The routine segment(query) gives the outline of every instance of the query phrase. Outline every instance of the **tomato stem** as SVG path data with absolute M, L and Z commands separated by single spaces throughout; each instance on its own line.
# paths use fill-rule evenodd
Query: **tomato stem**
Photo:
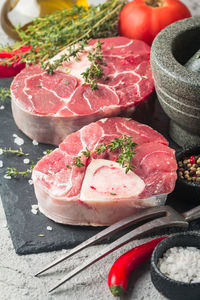
M 145 3 L 147 5 L 153 7 L 162 7 L 163 5 L 163 0 L 146 0 Z

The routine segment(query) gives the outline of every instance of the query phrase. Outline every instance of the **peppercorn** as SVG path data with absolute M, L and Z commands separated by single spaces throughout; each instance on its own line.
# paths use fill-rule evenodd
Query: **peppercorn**
M 196 183 L 196 184 L 200 184 L 200 155 L 192 155 L 189 157 L 184 157 L 182 160 L 178 161 L 178 174 L 181 179 Z

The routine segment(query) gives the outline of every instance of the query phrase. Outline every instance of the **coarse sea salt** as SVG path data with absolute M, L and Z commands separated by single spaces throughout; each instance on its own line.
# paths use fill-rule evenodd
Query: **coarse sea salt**
M 36 204 L 34 204 L 33 206 L 32 204 L 32 209 L 38 209 L 40 207 Z
M 17 134 L 13 134 L 14 139 L 14 143 L 15 143 L 20 146 L 24 144 L 24 140 L 16 135 Z
M 50 231 L 52 231 L 53 228 L 51 226 L 47 226 L 47 230 Z
M 38 210 L 32 208 L 31 211 L 35 216 L 38 212 Z
M 31 179 L 29 180 L 28 181 L 29 185 L 32 185 L 33 184 L 33 180 Z
M 163 254 L 163 257 L 159 259 L 158 263 L 158 267 L 162 273 L 166 275 L 168 277 L 177 281 L 179 281 L 187 283 L 191 283 L 200 282 L 200 249 L 193 247 L 173 247 L 169 249 Z
M 6 174 L 4 176 L 5 179 L 11 179 L 12 177 Z
M 32 144 L 36 146 L 36 145 L 40 144 L 35 140 L 34 141 L 33 139 Z
M 2 104 L 0 107 L 0 110 L 4 110 L 5 108 L 4 104 L 3 106 Z
M 30 160 L 31 159 L 26 158 L 23 160 L 24 164 L 29 164 Z
M 37 204 L 36 204 L 32 205 L 31 213 L 32 212 L 35 216 L 38 212 L 38 208 L 39 208 Z
M 3 153 L 3 149 L 1 147 L 0 149 L 0 155 L 4 154 Z
M 4 167 L 3 166 L 3 162 L 4 161 L 0 160 L 0 168 Z

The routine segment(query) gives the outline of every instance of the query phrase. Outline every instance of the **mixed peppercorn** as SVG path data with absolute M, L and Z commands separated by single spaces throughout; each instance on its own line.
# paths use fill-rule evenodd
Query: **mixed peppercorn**
M 181 179 L 185 179 L 188 181 L 200 184 L 200 155 L 193 155 L 189 157 L 186 157 L 178 162 L 178 173 Z

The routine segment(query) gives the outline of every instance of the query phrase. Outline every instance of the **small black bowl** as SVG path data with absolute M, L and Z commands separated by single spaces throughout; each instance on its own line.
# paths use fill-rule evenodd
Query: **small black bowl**
M 188 247 L 186 246 L 200 248 L 200 233 L 196 232 L 185 232 L 181 233 L 175 234 L 165 239 L 158 244 L 154 250 L 151 259 L 151 279 L 154 285 L 159 292 L 167 298 L 173 300 L 200 300 L 200 283 L 186 283 L 174 280 L 168 277 L 162 273 L 157 266 L 158 261 L 169 248 L 182 246 L 183 247 Z
M 178 173 L 178 176 L 176 184 L 176 193 L 184 200 L 192 202 L 196 204 L 200 204 L 200 184 L 188 181 L 185 179 L 181 179 Z M 181 160 L 192 155 L 196 155 L 200 154 L 200 145 L 196 145 L 191 147 L 185 148 L 182 150 L 176 152 L 176 157 L 177 163 Z

